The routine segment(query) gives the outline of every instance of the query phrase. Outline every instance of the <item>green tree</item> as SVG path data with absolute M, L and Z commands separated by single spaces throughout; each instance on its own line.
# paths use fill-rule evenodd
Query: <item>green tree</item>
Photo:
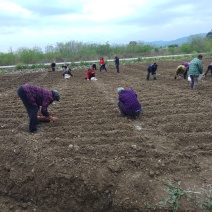
M 157 54 L 159 52 L 159 48 L 157 47 L 155 47 L 154 50 Z
M 181 52 L 186 53 L 191 53 L 193 50 L 192 45 L 188 43 L 185 43 L 181 45 L 180 48 Z
M 200 53 L 200 52 L 204 52 L 205 48 L 205 44 L 206 38 L 205 38 L 198 36 L 192 36 L 191 39 L 191 45 L 194 51 L 196 51 Z
M 211 31 L 207 33 L 206 37 L 208 38 L 212 38 L 212 29 Z
M 101 56 L 105 55 L 108 56 L 110 55 L 111 49 L 109 42 L 106 42 L 106 44 L 101 44 L 97 46 L 97 48 L 96 53 Z
M 33 49 L 25 48 L 20 48 L 16 51 L 17 57 L 19 61 L 18 62 L 26 64 L 30 64 L 40 62 L 43 57 L 43 54 L 41 48 L 37 47 L 33 47 Z
M 15 64 L 16 60 L 16 57 L 14 53 L 12 52 L 8 52 L 10 53 L 0 53 L 0 65 L 4 66 L 7 65 L 11 65 Z

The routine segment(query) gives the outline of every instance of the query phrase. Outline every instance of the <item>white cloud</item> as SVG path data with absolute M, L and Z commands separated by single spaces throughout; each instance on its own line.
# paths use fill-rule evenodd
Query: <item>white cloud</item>
M 2 1 L 4 2 L 1 2 L 0 12 L 1 14 L 4 13 L 2 14 L 13 15 L 19 15 L 24 17 L 27 18 L 30 16 L 30 11 L 27 10 L 23 8 L 19 5 L 13 2 L 6 1 Z
M 211 0 L 205 0 L 204 3 L 200 1 L 182 0 L 174 1 L 176 0 L 126 0 L 118 1 L 110 0 L 106 1 L 92 0 L 38 0 L 34 1 L 24 0 L 11 0 L 7 1 L 1 0 L 0 15 L 0 51 L 7 51 L 10 46 L 14 48 L 23 47 L 28 47 L 51 44 L 53 45 L 57 42 L 66 42 L 72 40 L 87 42 L 105 43 L 106 42 L 119 44 L 120 43 L 128 43 L 133 40 L 138 41 L 171 40 L 190 35 L 205 32 L 212 30 L 210 24 L 212 20 L 211 8 L 212 4 Z

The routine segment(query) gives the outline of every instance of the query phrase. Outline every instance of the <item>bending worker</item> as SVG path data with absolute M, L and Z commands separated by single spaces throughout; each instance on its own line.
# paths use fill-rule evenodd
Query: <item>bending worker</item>
M 91 78 L 95 78 L 95 74 L 96 74 L 95 70 L 88 68 L 86 72 L 86 76 L 85 79 L 87 80 L 91 80 Z
M 128 116 L 134 118 L 135 118 L 140 115 L 140 114 L 142 110 L 141 105 L 137 98 L 137 94 L 135 93 L 133 89 L 126 90 L 122 87 L 120 87 L 117 89 L 118 95 L 118 101 L 119 99 L 118 106 L 122 117 Z
M 209 64 L 205 73 L 204 75 L 205 77 L 210 70 L 211 73 L 211 77 L 212 75 L 212 63 L 210 64 Z
M 40 108 L 41 106 L 41 111 L 42 115 L 48 118 L 53 121 L 54 121 L 58 120 L 50 114 L 47 110 L 48 106 L 54 102 L 55 101 L 59 101 L 60 99 L 60 93 L 56 90 L 47 90 L 43 88 L 37 86 L 25 84 L 18 88 L 18 95 L 21 99 L 27 111 L 29 118 L 29 130 L 32 134 L 33 133 L 37 132 L 37 128 L 38 120 L 37 116 Z
M 177 77 L 178 76 L 179 76 L 183 75 L 185 80 L 187 77 L 187 70 L 186 66 L 182 65 L 179 65 L 176 70 L 176 73 L 174 78 L 176 81 Z
M 145 79 L 149 80 L 150 78 L 150 74 L 152 74 L 154 80 L 156 80 L 156 75 L 157 67 L 158 67 L 157 63 L 153 63 L 149 65 L 147 69 L 147 78 Z

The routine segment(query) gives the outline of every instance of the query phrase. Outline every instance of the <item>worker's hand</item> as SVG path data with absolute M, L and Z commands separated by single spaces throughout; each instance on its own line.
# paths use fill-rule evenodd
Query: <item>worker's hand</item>
M 60 119 L 55 116 L 50 115 L 49 117 L 50 121 L 51 121 L 55 122 L 59 120 Z
M 52 120 L 54 122 L 58 121 L 60 119 L 56 117 L 53 117 Z
M 38 111 L 37 116 L 43 116 L 41 112 L 42 111 Z

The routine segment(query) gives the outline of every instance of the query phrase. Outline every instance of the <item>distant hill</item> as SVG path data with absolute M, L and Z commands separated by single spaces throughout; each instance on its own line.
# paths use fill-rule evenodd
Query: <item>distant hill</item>
M 144 42 L 144 44 L 152 45 L 158 47 L 162 47 L 175 44 L 178 44 L 179 46 L 185 43 L 190 42 L 188 41 L 192 38 L 191 37 L 195 36 L 206 37 L 207 33 L 202 33 L 198 34 L 185 37 L 179 38 L 175 40 L 167 41 L 156 41 L 148 42 Z

